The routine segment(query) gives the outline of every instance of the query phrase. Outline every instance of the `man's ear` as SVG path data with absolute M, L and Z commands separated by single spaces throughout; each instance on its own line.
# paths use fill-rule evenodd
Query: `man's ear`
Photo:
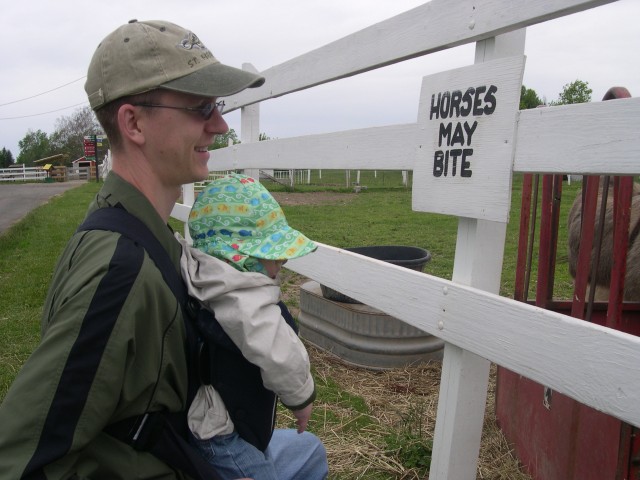
M 132 142 L 140 146 L 140 145 L 144 144 L 145 140 L 144 134 L 141 122 L 142 119 L 140 115 L 141 111 L 139 107 L 136 107 L 130 104 L 123 104 L 118 111 L 118 123 L 122 137 L 127 140 Z

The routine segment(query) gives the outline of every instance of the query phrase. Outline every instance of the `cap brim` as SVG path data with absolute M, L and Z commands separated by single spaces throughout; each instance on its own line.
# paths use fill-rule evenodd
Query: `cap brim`
M 272 260 L 289 260 L 305 256 L 317 250 L 317 245 L 313 241 L 297 230 L 287 225 L 285 230 L 281 228 L 273 228 L 266 232 L 261 243 L 248 246 L 241 236 L 238 236 L 236 246 L 238 252 L 251 257 L 259 259 Z M 286 236 L 289 240 L 273 243 L 274 247 L 277 243 L 277 248 L 264 250 L 265 246 L 270 246 L 273 242 L 269 239 L 276 234 Z
M 205 97 L 223 97 L 235 94 L 247 88 L 255 88 L 264 84 L 265 78 L 259 75 L 246 71 L 225 65 L 221 63 L 217 63 L 200 69 L 190 74 L 163 84 L 159 87 L 162 88 Z

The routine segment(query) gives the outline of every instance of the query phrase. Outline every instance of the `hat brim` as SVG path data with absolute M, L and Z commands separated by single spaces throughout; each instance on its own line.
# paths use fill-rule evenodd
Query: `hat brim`
M 160 88 L 206 97 L 223 97 L 235 94 L 247 88 L 254 88 L 259 87 L 264 84 L 265 78 L 259 75 L 243 70 L 225 65 L 221 63 L 217 63 L 202 68 L 190 74 L 168 82 L 161 85 Z
M 274 229 L 266 236 L 262 244 L 252 245 L 249 249 L 239 236 L 236 239 L 237 252 L 258 259 L 281 261 L 284 260 L 289 260 L 305 256 L 317 250 L 317 245 L 302 233 L 288 226 L 286 230 L 278 229 Z M 269 239 L 272 235 L 283 232 L 290 239 L 277 245 L 278 249 L 263 251 L 262 247 L 272 245 Z

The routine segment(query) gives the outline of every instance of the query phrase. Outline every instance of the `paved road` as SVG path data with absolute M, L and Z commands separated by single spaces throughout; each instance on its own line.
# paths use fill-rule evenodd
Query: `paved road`
M 33 209 L 47 202 L 53 197 L 61 194 L 70 189 L 86 183 L 84 180 L 76 181 L 48 183 L 38 183 L 16 184 L 0 183 L 0 236 L 11 226 L 22 218 Z

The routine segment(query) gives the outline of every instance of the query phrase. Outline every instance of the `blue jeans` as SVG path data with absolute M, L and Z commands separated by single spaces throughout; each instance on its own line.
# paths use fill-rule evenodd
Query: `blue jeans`
M 322 480 L 328 477 L 328 466 L 325 448 L 316 436 L 308 432 L 298 434 L 294 429 L 276 429 L 267 449 L 264 453 L 241 438 L 236 432 L 226 435 L 217 436 L 207 440 L 199 440 L 191 437 L 192 442 L 209 462 L 215 467 L 223 480 L 229 480 L 247 477 L 256 480 Z

